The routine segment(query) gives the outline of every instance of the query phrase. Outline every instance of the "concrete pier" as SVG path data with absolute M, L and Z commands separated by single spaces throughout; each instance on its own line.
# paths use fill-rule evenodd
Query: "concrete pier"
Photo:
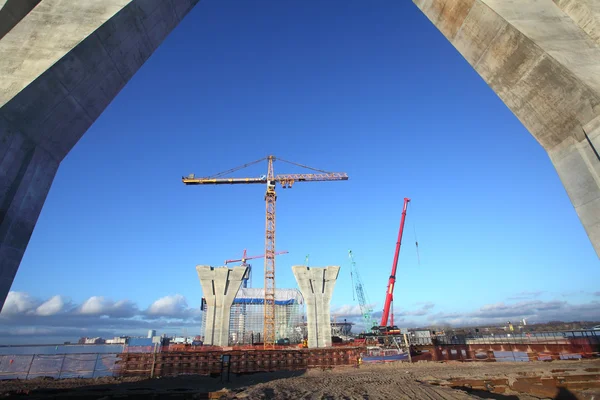
M 2 308 L 60 163 L 78 141 L 172 30 L 200 0 L 0 0 L 0 308 Z
M 332 345 L 331 340 L 331 328 L 330 303 L 334 288 L 339 272 L 340 266 L 331 266 L 320 268 L 301 266 L 293 266 L 292 269 L 300 290 L 303 296 L 306 305 L 307 315 L 308 348 L 329 347 Z
M 247 267 L 243 267 L 239 266 L 231 268 L 225 267 L 215 267 L 198 265 L 196 269 L 207 305 L 205 313 L 207 313 L 204 344 L 218 346 L 228 346 L 229 338 L 230 316 L 231 307 L 235 297 L 242 283 L 243 278 L 247 271 Z
M 412 0 L 416 5 L 462 55 L 536 139 L 547 152 L 561 180 L 598 256 L 600 257 L 600 1 L 593 0 Z

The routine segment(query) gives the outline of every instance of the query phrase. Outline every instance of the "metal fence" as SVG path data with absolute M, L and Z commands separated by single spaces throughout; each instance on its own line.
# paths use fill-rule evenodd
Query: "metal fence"
M 580 341 L 588 341 L 591 343 L 600 343 L 600 331 L 594 330 L 582 330 L 580 331 L 544 332 L 522 332 L 490 335 L 492 334 L 485 334 L 467 335 L 461 334 L 453 335 L 449 334 L 445 335 L 433 335 L 429 337 L 417 337 L 413 336 L 409 337 L 410 344 L 418 346 L 431 345 L 473 345 L 477 344 L 482 345 L 505 344 L 509 345 L 530 344 L 565 344 L 577 343 Z
M 81 377 L 79 378 L 92 378 L 118 375 L 119 367 L 117 363 L 120 359 L 120 354 L 112 353 L 79 353 L 77 354 L 66 354 L 48 355 L 44 354 L 24 355 L 4 355 L 0 356 L 0 379 L 31 379 L 39 377 L 51 377 L 56 379 Z

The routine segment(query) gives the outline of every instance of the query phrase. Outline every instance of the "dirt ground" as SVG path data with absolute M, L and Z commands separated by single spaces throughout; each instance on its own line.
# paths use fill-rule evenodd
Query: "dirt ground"
M 515 379 L 526 376 L 556 376 L 557 371 L 564 375 L 598 375 L 600 360 L 588 361 L 566 361 L 518 363 L 399 363 L 372 365 L 363 365 L 359 368 L 347 367 L 323 371 L 314 369 L 310 371 L 266 373 L 230 377 L 230 382 L 221 382 L 221 378 L 190 376 L 154 379 L 135 378 L 65 379 L 64 380 L 38 379 L 27 381 L 0 381 L 0 398 L 55 399 L 191 399 L 209 398 L 209 392 L 222 391 L 211 398 L 234 399 L 345 399 L 376 400 L 380 399 L 449 400 L 490 398 L 511 400 L 516 399 L 529 400 L 541 398 L 509 391 L 502 394 L 474 391 L 459 390 L 443 386 L 448 380 L 458 378 L 479 379 L 502 378 Z M 600 399 L 600 389 L 590 389 L 574 393 L 566 393 L 554 398 L 577 399 Z

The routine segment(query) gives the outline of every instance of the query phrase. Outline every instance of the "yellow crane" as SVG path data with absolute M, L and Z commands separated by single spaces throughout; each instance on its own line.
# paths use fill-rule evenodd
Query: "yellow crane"
M 265 201 L 266 205 L 265 259 L 264 268 L 265 289 L 264 300 L 264 316 L 263 339 L 265 349 L 274 348 L 276 339 L 275 322 L 275 224 L 276 219 L 275 208 L 277 198 L 275 188 L 278 182 L 282 188 L 290 188 L 297 182 L 335 181 L 348 180 L 347 173 L 328 172 L 278 158 L 277 160 L 312 170 L 320 173 L 274 175 L 273 163 L 276 159 L 274 155 L 269 156 L 217 174 L 209 177 L 196 178 L 194 174 L 182 178 L 182 182 L 186 185 L 250 184 L 262 184 L 266 185 Z M 224 178 L 224 176 L 265 160 L 268 162 L 267 174 L 260 177 L 244 178 Z

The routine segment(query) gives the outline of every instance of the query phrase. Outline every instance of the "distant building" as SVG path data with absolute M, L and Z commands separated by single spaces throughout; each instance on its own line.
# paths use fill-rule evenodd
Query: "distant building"
M 86 338 L 84 344 L 102 344 L 104 343 L 104 339 L 100 338 L 101 337 L 98 337 L 94 338 Z
M 191 344 L 193 341 L 193 339 L 189 337 L 173 337 L 172 339 L 171 337 L 170 343 L 177 344 Z
M 115 337 L 112 339 L 106 339 L 105 342 L 107 344 L 126 344 L 127 341 L 127 337 Z
M 151 330 L 148 331 L 147 339 L 148 338 L 154 338 L 152 337 L 156 336 L 156 330 L 151 329 Z

